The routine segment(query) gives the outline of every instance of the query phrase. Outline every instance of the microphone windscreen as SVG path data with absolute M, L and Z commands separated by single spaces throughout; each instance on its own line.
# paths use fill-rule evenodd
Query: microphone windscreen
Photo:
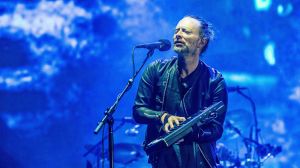
M 159 48 L 160 51 L 166 51 L 170 49 L 171 48 L 171 44 L 169 40 L 163 39 L 162 39 L 158 41 L 162 43 Z

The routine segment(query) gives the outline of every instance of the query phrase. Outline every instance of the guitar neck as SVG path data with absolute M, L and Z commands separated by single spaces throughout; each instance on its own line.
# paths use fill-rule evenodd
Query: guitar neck
M 221 100 L 220 102 L 215 103 L 209 107 L 202 111 L 203 110 L 201 110 L 187 119 L 186 121 L 182 122 L 179 126 L 175 126 L 169 133 L 153 141 L 147 145 L 145 146 L 145 150 L 147 153 L 153 151 L 162 147 L 168 147 L 172 145 L 181 139 L 188 134 L 193 131 L 192 126 L 196 125 L 200 126 L 207 123 L 216 118 L 223 112 L 224 104 Z
M 167 134 L 163 137 L 166 143 L 167 148 L 168 147 L 170 146 L 187 135 L 188 134 L 193 131 L 192 129 L 192 125 L 193 127 L 196 123 L 199 126 L 209 122 L 217 117 L 220 111 L 219 109 L 223 107 L 225 107 L 224 106 L 223 102 L 219 101 L 221 102 L 216 103 L 202 111 L 203 110 L 201 110 L 188 119 L 184 122 L 183 122 L 178 126 L 171 130 L 171 132 Z

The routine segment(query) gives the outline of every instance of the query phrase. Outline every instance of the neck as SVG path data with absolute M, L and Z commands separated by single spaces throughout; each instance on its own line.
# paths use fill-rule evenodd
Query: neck
M 181 78 L 184 78 L 193 72 L 197 67 L 199 63 L 199 56 L 180 56 L 179 54 L 178 58 L 179 62 L 179 66 L 180 74 Z

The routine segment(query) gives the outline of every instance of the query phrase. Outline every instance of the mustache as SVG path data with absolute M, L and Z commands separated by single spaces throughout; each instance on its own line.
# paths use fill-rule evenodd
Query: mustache
M 178 40 L 174 41 L 174 44 L 185 44 L 185 42 Z

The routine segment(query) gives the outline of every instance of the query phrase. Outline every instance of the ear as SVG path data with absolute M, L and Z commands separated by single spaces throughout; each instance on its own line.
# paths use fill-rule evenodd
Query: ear
M 198 47 L 201 48 L 207 44 L 208 42 L 208 40 L 204 38 L 200 38 L 198 42 Z
M 205 46 L 208 42 L 207 38 L 201 38 L 202 45 Z

